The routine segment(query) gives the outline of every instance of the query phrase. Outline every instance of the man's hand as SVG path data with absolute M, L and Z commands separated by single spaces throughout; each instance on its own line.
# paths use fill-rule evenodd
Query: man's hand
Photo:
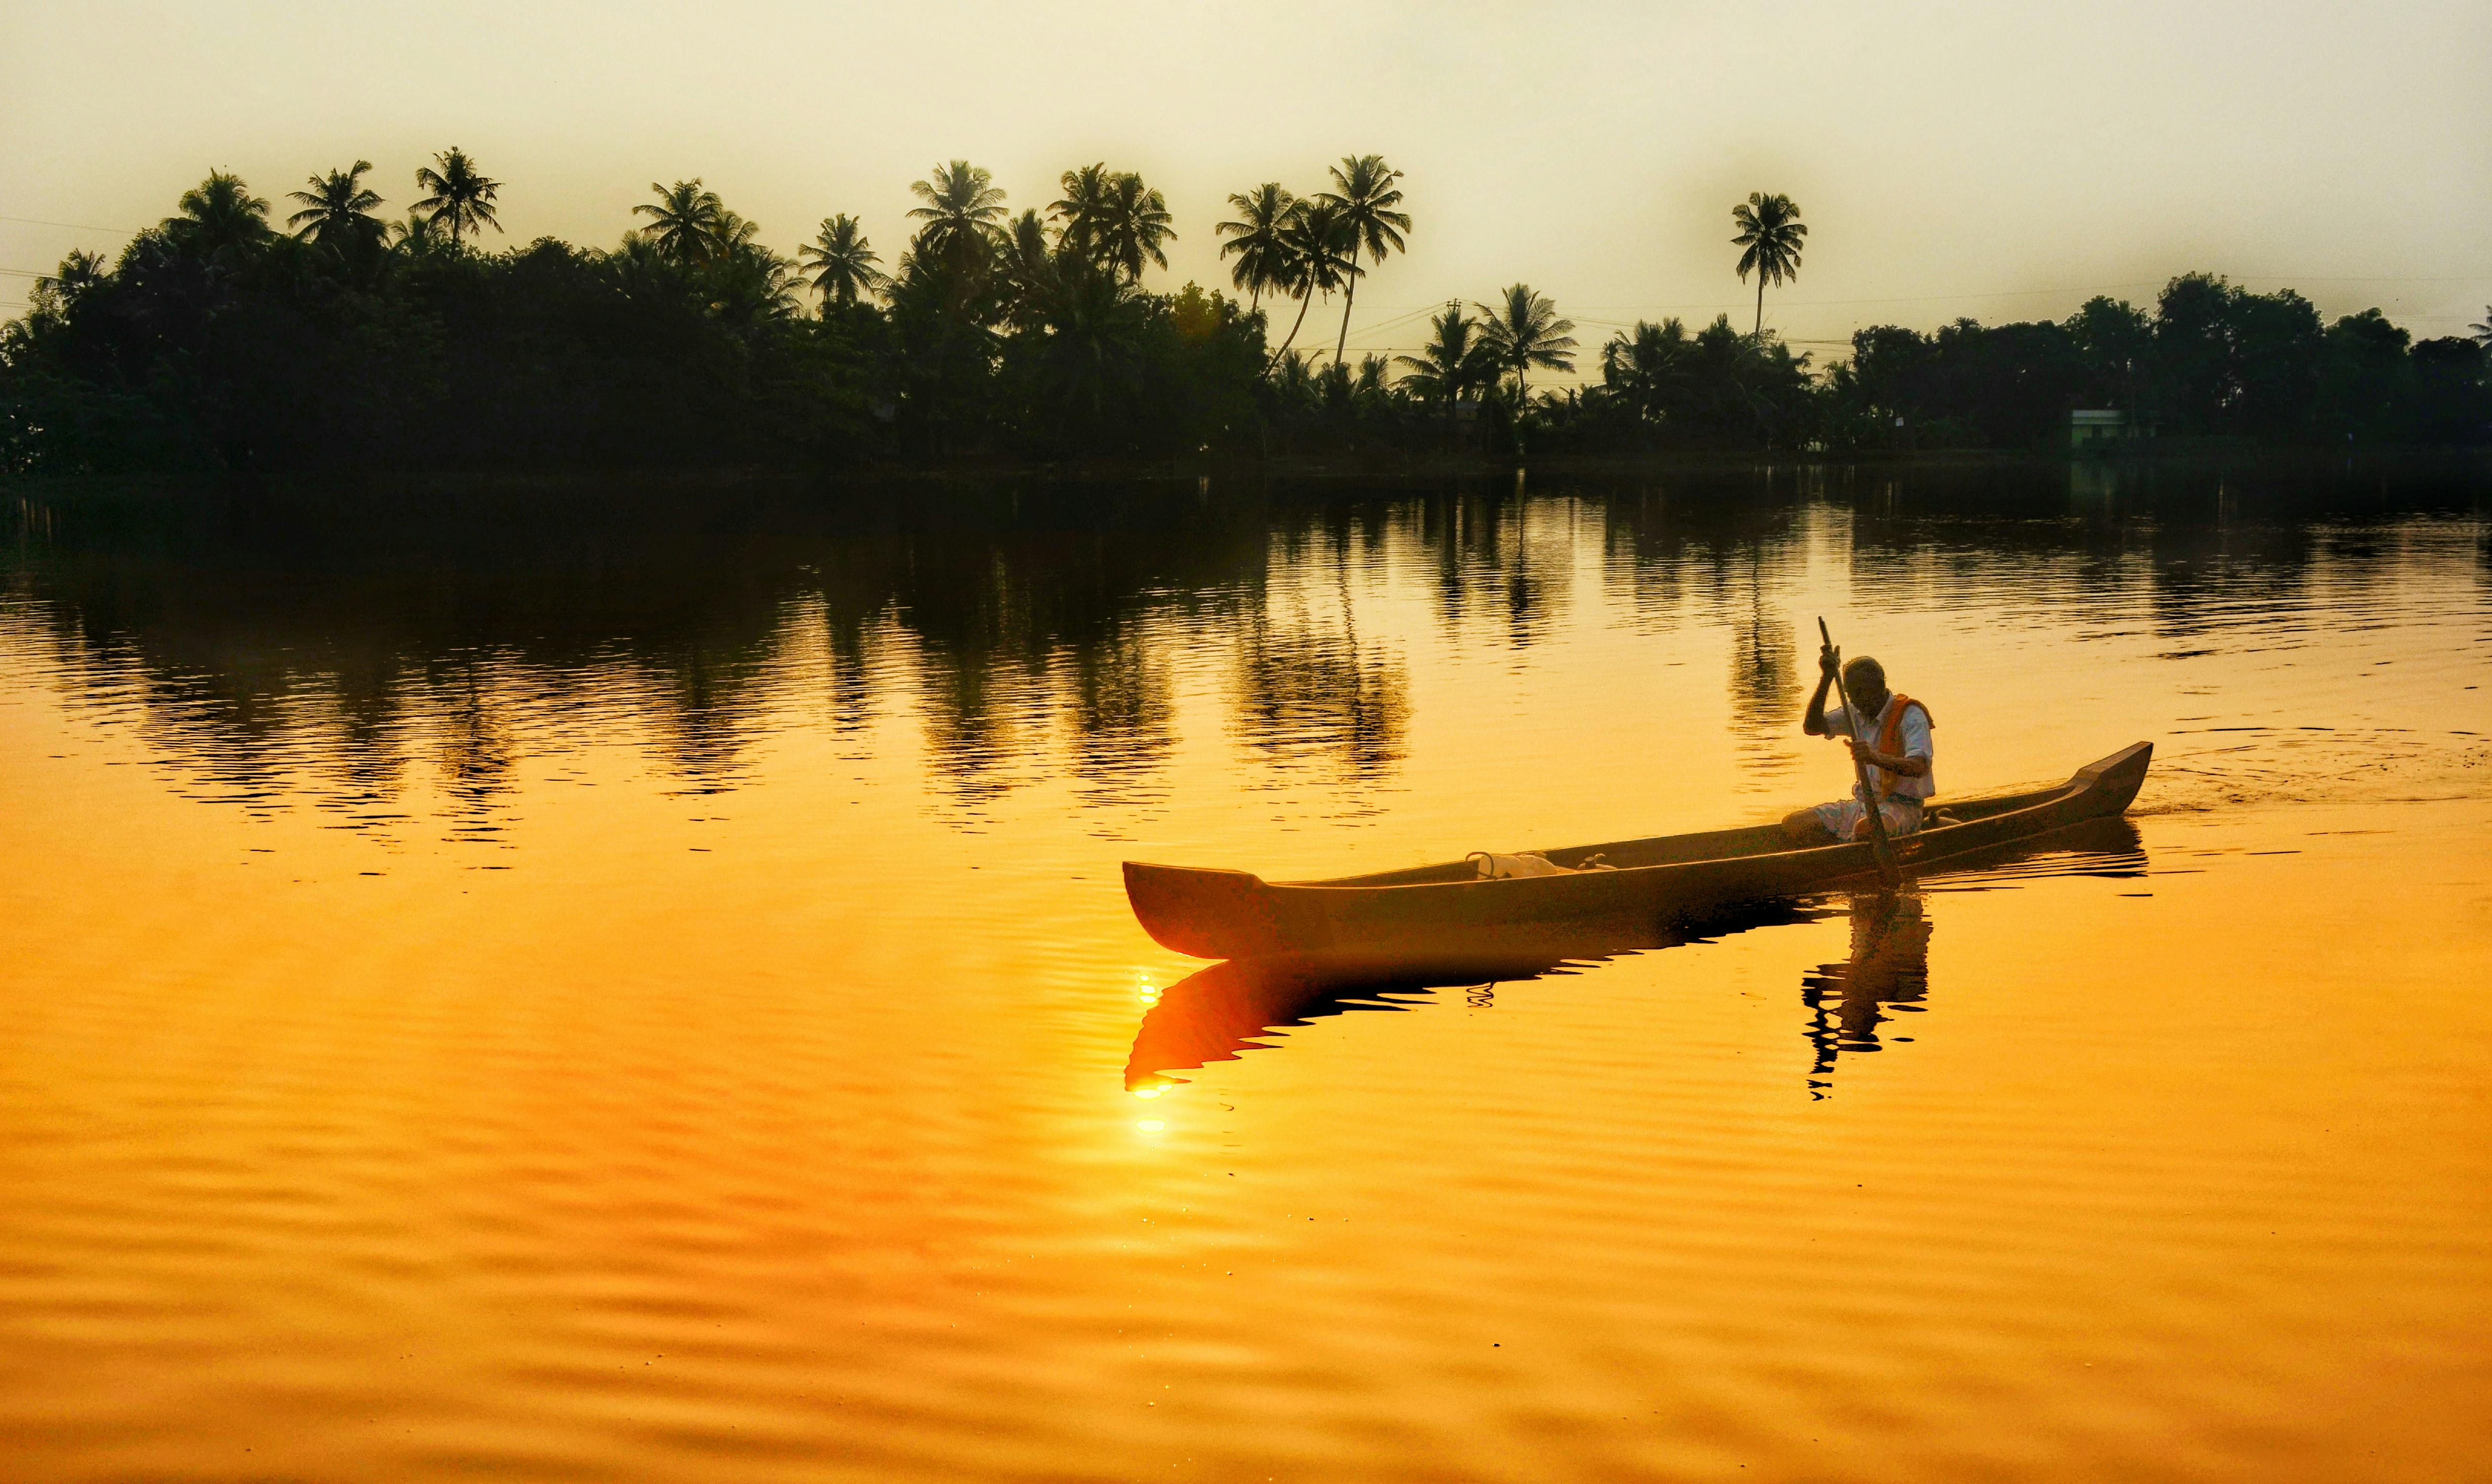
M 1920 777 L 1928 770 L 1926 760 L 1914 757 L 1891 757 L 1878 752 L 1855 737 L 1846 737 L 1845 741 L 1854 757 L 1862 763 L 1906 777 Z
M 1807 706 L 1802 722 L 1802 732 L 1814 736 L 1832 735 L 1824 713 L 1829 691 L 1838 679 L 1838 662 L 1836 652 L 1830 644 L 1822 644 L 1820 657 L 1821 674 Z

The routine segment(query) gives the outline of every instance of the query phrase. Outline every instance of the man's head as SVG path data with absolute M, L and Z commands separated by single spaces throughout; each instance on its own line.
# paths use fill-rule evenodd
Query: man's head
M 1889 696 L 1884 671 L 1878 661 L 1869 656 L 1857 656 L 1845 663 L 1843 673 L 1846 694 L 1854 708 L 1872 717 L 1884 708 Z

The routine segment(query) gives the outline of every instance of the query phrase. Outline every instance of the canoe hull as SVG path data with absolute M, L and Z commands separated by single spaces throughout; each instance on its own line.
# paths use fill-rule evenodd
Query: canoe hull
M 1144 930 L 1163 947 L 1202 959 L 1350 952 L 1396 953 L 1526 941 L 1558 932 L 1580 935 L 1607 925 L 1630 936 L 1683 914 L 1829 887 L 1876 874 L 1867 843 L 1786 849 L 1772 827 L 1578 846 L 1546 852 L 1561 865 L 1602 854 L 1622 868 L 1495 881 L 1470 878 L 1464 862 L 1331 881 L 1267 882 L 1250 873 L 1124 863 L 1128 898 Z M 2141 742 L 2090 765 L 2055 788 L 1946 804 L 1962 822 L 1935 826 L 1896 842 L 1899 863 L 1908 875 L 1947 860 L 2123 812 L 2136 795 L 2151 763 L 2151 744 Z

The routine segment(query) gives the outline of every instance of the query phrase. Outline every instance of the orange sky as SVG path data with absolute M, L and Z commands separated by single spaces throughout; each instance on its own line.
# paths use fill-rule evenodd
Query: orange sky
M 1389 348 L 1417 338 L 1392 317 L 1525 278 L 1580 319 L 1587 345 L 1637 314 L 1703 316 L 1748 302 L 1733 272 L 1727 208 L 1753 188 L 1790 192 L 1815 230 L 1800 282 L 1768 298 L 1768 319 L 1798 340 L 1840 339 L 1861 323 L 2060 316 L 2096 290 L 2146 301 L 2171 273 L 2203 266 L 2263 288 L 2296 284 L 2332 314 L 2378 304 L 2419 334 L 2461 333 L 2492 298 L 2492 10 L 2476 3 L 2115 6 L 1265 3 L 1250 7 L 927 3 L 909 7 L 724 3 L 148 4 L 93 0 L 0 13 L 0 215 L 119 228 L 152 223 L 211 165 L 236 169 L 272 199 L 311 173 L 367 157 L 394 209 L 430 152 L 456 142 L 505 183 L 503 219 L 515 241 L 544 233 L 610 244 L 652 181 L 700 175 L 787 252 L 834 210 L 858 214 L 889 260 L 904 243 L 908 183 L 956 155 L 990 166 L 1017 208 L 1050 201 L 1062 167 L 1093 160 L 1139 170 L 1168 193 L 1180 230 L 1167 284 L 1220 275 L 1212 230 L 1228 193 L 1272 177 L 1305 191 L 1340 154 L 1377 150 L 1409 172 L 1413 247 L 1363 284 L 1351 344 Z M 110 234 L 0 220 L 0 269 L 45 270 L 73 245 L 112 246 Z M 0 279 L 0 301 L 23 302 L 26 278 Z

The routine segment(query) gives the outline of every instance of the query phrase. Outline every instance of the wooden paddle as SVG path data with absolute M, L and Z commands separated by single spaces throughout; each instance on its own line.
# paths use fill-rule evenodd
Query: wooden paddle
M 1837 698 L 1852 728 L 1854 769 L 1877 871 L 1883 884 L 1890 891 L 1900 883 L 1900 873 L 1879 805 L 1881 801 L 1871 784 L 1868 764 L 1857 756 L 1856 744 L 1860 744 L 1859 729 L 1866 722 L 1852 708 L 1843 677 L 1840 651 L 1832 642 L 1824 620 L 1820 616 L 1822 643 L 1835 659 L 1834 677 Z

